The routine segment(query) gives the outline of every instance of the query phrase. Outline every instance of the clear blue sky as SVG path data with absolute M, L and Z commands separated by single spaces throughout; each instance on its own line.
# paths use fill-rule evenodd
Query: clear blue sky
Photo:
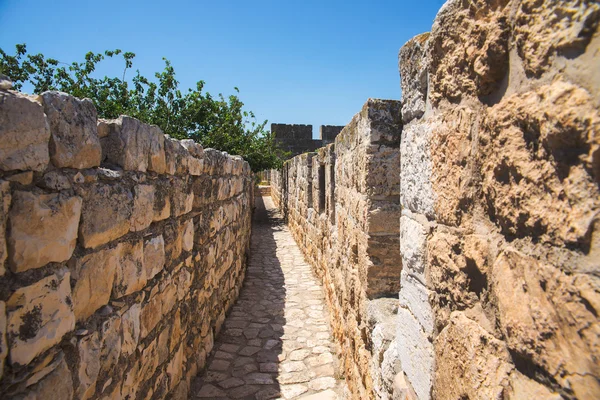
M 194 87 L 197 80 L 206 80 L 206 89 L 213 94 L 231 94 L 236 85 L 240 90 L 240 97 L 248 109 L 254 111 L 259 119 L 271 122 L 312 124 L 316 132 L 321 124 L 345 125 L 369 97 L 400 99 L 400 90 L 397 60 L 398 49 L 413 36 L 430 30 L 435 15 L 445 1 L 439 0 L 344 1 L 249 1 L 206 0 L 188 1 L 179 0 L 155 1 L 104 0 L 98 1 L 74 0 L 0 0 L 0 47 L 12 55 L 16 43 L 26 43 L 29 53 L 40 53 L 64 62 L 81 61 L 86 52 L 118 48 L 136 53 L 133 66 L 147 77 L 163 68 L 162 56 L 171 60 L 182 88 Z M 120 74 L 121 65 L 107 63 L 101 74 Z

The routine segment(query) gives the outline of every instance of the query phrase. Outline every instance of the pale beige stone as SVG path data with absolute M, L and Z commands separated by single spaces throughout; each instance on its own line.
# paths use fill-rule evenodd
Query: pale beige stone
M 41 171 L 45 170 L 49 162 L 49 147 L 50 131 L 42 106 L 36 97 L 27 95 L 12 91 L 0 91 L 0 170 L 8 171 L 15 170 L 26 170 Z
M 9 261 L 11 268 L 15 273 L 41 267 L 50 262 L 57 262 L 64 261 L 70 258 L 75 248 L 78 227 L 81 214 L 82 199 L 76 195 L 72 197 L 65 194 L 43 194 L 39 195 L 29 192 L 16 191 L 13 195 L 13 205 L 9 213 L 9 229 L 8 245 L 10 257 Z
M 101 337 L 100 366 L 100 370 L 107 372 L 112 370 L 112 369 L 117 363 L 121 354 L 123 330 L 122 329 L 122 317 L 116 315 L 112 315 L 107 320 L 102 323 L 100 330 Z
M 144 172 L 150 170 L 159 173 L 165 173 L 165 167 L 164 138 L 159 128 L 155 126 L 143 123 L 136 119 L 126 116 L 122 116 L 115 120 L 103 121 L 102 134 L 104 135 L 102 142 L 103 157 L 110 163 L 116 164 L 126 170 L 131 170 Z
M 18 289 L 11 295 L 6 304 L 8 309 L 8 325 L 7 332 L 12 338 L 9 358 L 11 364 L 26 365 L 32 361 L 37 355 L 59 343 L 64 335 L 75 328 L 75 318 L 72 308 L 70 281 L 70 272 L 61 269 L 60 274 L 51 275 L 31 285 Z
M 162 297 L 161 293 L 156 293 L 155 295 L 151 296 L 147 303 L 143 307 L 141 311 L 140 318 L 140 338 L 142 339 L 146 337 L 156 326 L 160 321 L 162 317 Z
M 596 285 L 586 274 L 567 275 L 554 266 L 544 264 L 511 248 L 507 248 L 498 258 L 492 268 L 492 292 L 498 307 L 498 324 L 504 335 L 508 348 L 533 364 L 543 366 L 554 378 L 558 383 L 572 388 L 577 397 L 582 398 L 594 397 L 595 393 L 600 393 L 600 384 L 590 375 L 600 373 L 600 369 L 595 361 L 599 355 L 595 334 L 585 334 L 586 330 L 597 332 L 600 330 L 593 306 L 586 306 L 582 303 L 598 304 L 600 300 L 597 290 L 589 290 Z
M 122 335 L 122 348 L 121 350 L 124 355 L 129 355 L 133 353 L 137 347 L 140 336 L 140 325 L 141 305 L 137 303 L 131 306 L 121 317 Z
M 96 388 L 96 383 L 100 370 L 100 357 L 102 345 L 97 331 L 89 335 L 84 337 L 79 340 L 77 344 L 77 349 L 79 357 L 79 362 L 77 370 L 79 384 L 75 390 L 77 398 L 84 400 L 89 399 L 93 396 Z
M 184 348 L 183 344 L 180 344 L 178 349 L 173 356 L 172 360 L 167 366 L 166 372 L 170 379 L 171 386 L 174 386 L 178 384 L 182 377 L 182 367 L 184 360 L 184 356 L 183 352 Z
M 436 339 L 436 379 L 438 391 L 433 397 L 443 399 L 453 399 L 465 394 L 470 398 L 497 398 L 503 393 L 504 389 L 503 383 L 507 380 L 512 367 L 506 345 L 485 331 L 476 323 L 468 318 L 461 312 L 455 312 L 451 315 L 449 323 Z
M 173 177 L 171 180 L 171 204 L 172 208 L 171 213 L 174 217 L 177 217 L 190 212 L 192 210 L 194 194 L 188 184 L 187 179 L 183 178 Z
M 100 165 L 101 157 L 101 148 L 97 130 L 97 112 L 91 100 L 87 99 L 78 99 L 65 93 L 52 91 L 43 93 L 41 97 L 51 132 L 50 149 L 50 156 L 53 164 L 59 168 L 76 168 L 80 169 L 96 167 Z
M 134 199 L 130 225 L 130 231 L 140 231 L 147 228 L 153 222 L 154 216 L 153 210 L 155 199 L 155 188 L 151 185 L 136 185 L 134 189 Z
M 148 279 L 144 267 L 144 248 L 142 239 L 134 242 L 123 242 L 118 244 L 116 249 L 118 260 L 118 264 L 116 270 L 116 276 L 113 287 L 113 294 L 115 298 L 119 298 L 131 294 L 140 290 L 146 285 Z
M 144 241 L 144 269 L 147 280 L 151 279 L 163 269 L 166 261 L 165 254 L 164 239 L 162 235 L 158 236 Z
M 182 248 L 185 251 L 190 251 L 193 249 L 194 241 L 194 224 L 192 218 L 183 223 Z
M 95 183 L 83 190 L 83 198 L 84 198 L 81 222 L 79 230 L 81 243 L 87 248 L 94 248 L 118 238 L 126 234 L 130 229 L 130 219 L 132 211 L 133 201 L 132 193 L 124 185 L 118 184 L 113 184 Z
M 84 256 L 75 260 L 72 270 L 73 277 L 76 281 L 73 291 L 73 305 L 75 316 L 78 321 L 82 321 L 94 314 L 96 310 L 105 305 L 109 302 L 114 281 L 117 267 L 120 261 L 118 248 L 109 248 Z

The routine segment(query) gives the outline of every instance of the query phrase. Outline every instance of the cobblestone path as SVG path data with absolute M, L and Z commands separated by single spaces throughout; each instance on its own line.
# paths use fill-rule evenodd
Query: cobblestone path
M 270 197 L 257 198 L 251 243 L 251 251 L 247 273 L 238 301 L 232 308 L 217 338 L 205 372 L 195 381 L 190 394 L 191 399 L 288 399 L 325 400 L 342 398 L 343 382 L 334 377 L 335 349 L 329 327 L 329 319 L 321 286 L 274 206 Z

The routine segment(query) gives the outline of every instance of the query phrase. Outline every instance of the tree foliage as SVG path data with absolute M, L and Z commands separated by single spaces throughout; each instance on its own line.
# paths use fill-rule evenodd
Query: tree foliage
M 203 145 L 243 156 L 250 164 L 253 172 L 271 168 L 279 168 L 286 154 L 278 148 L 271 132 L 265 130 L 266 122 L 258 123 L 253 112 L 243 110 L 243 104 L 237 95 L 240 91 L 235 87 L 236 95 L 225 97 L 220 93 L 217 97 L 203 91 L 205 82 L 198 81 L 195 88 L 181 92 L 173 66 L 164 57 L 165 69 L 154 74 L 154 79 L 148 79 L 137 70 L 130 80 L 126 79 L 133 66 L 134 53 L 117 50 L 100 53 L 87 52 L 83 62 L 63 63 L 40 54 L 27 54 L 26 44 L 17 44 L 15 55 L 10 55 L 0 48 L 0 71 L 11 79 L 15 89 L 21 90 L 25 84 L 30 84 L 36 94 L 51 90 L 59 90 L 81 98 L 88 98 L 93 101 L 101 118 L 116 118 L 120 115 L 128 115 L 144 122 L 157 125 L 167 134 L 178 139 L 191 138 Z M 106 58 L 121 57 L 124 63 L 123 76 L 98 78 L 94 74 L 99 63 Z

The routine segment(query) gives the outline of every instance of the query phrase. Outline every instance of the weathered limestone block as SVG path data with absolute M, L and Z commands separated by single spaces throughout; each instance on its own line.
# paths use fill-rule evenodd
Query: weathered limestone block
M 57 274 L 51 275 L 31 285 L 17 289 L 10 297 L 6 303 L 8 311 L 8 324 L 7 331 L 9 339 L 10 353 L 10 364 L 27 365 L 38 355 L 59 343 L 64 335 L 75 328 L 75 318 L 72 308 L 72 303 L 70 283 L 70 272 L 62 270 Z
M 190 251 L 193 249 L 194 241 L 194 224 L 192 218 L 182 224 L 181 228 L 183 229 L 182 238 L 182 249 L 185 251 Z
M 28 393 L 22 398 L 25 400 L 34 400 L 61 399 L 69 400 L 73 399 L 74 393 L 71 373 L 64 358 L 62 358 L 57 367 L 43 379 L 34 385 L 28 388 Z
M 191 211 L 192 210 L 194 194 L 191 190 L 191 187 L 188 183 L 187 178 L 172 177 L 171 182 L 171 204 L 172 208 L 171 213 L 175 218 Z
M 154 182 L 155 190 L 154 196 L 153 219 L 154 222 L 166 219 L 171 216 L 171 202 L 170 198 L 171 194 L 171 185 L 169 180 L 163 179 L 159 179 Z
M 594 217 L 600 208 L 600 150 L 600 115 L 588 92 L 572 84 L 558 80 L 549 85 L 540 86 L 537 90 L 510 96 L 489 110 L 480 138 L 483 184 L 483 191 L 488 212 L 495 217 L 504 234 L 511 237 L 529 236 L 553 245 L 576 244 L 584 242 Z
M 145 229 L 150 226 L 154 219 L 154 214 L 153 209 L 155 202 L 155 189 L 153 185 L 145 185 L 140 184 L 135 186 L 134 191 L 134 199 L 130 225 L 130 231 L 140 231 Z
M 431 160 L 431 124 L 419 123 L 403 127 L 400 149 L 401 157 L 400 182 L 400 201 L 403 208 L 406 208 L 413 212 L 426 215 L 430 219 L 434 218 L 435 193 L 433 192 L 431 180 L 432 169 Z
M 536 399 L 559 400 L 564 398 L 558 394 L 552 391 L 547 387 L 527 377 L 515 370 L 513 370 L 510 376 L 510 385 L 505 394 L 510 398 Z
M 167 366 L 167 374 L 169 377 L 169 381 L 172 388 L 176 386 L 180 381 L 182 377 L 183 372 L 182 368 L 185 361 L 184 350 L 183 344 L 180 344 L 178 349 L 175 353 L 171 361 Z
M 165 264 L 165 248 L 163 235 L 160 235 L 144 241 L 144 269 L 147 280 L 151 279 L 163 269 Z
M 120 262 L 118 248 L 111 248 L 98 251 L 74 260 L 73 267 L 71 268 L 72 276 L 76 281 L 73 291 L 73 305 L 75 316 L 77 321 L 82 321 L 94 314 L 96 310 L 105 305 L 109 302 L 118 263 Z
M 165 225 L 164 237 L 165 243 L 165 248 L 166 258 L 170 263 L 178 259 L 181 254 L 182 250 L 183 232 L 183 227 L 176 221 L 174 221 Z
M 184 175 L 189 173 L 189 160 L 193 158 L 187 148 L 183 146 L 179 140 L 165 136 L 166 173 L 172 175 Z
M 103 322 L 99 330 L 101 337 L 100 362 L 100 371 L 106 373 L 113 370 L 119 359 L 122 349 L 122 337 L 123 333 L 122 328 L 122 321 L 120 315 L 111 315 L 108 319 Z
M 521 360 L 536 365 L 562 386 L 570 388 L 577 398 L 594 398 L 600 396 L 600 385 L 597 379 L 600 375 L 600 367 L 597 362 L 599 350 L 597 344 L 597 336 L 600 329 L 595 307 L 600 303 L 600 296 L 597 290 L 597 278 L 582 274 L 567 275 L 555 267 L 543 264 L 510 248 L 501 254 L 493 265 L 491 274 L 492 290 L 498 309 L 499 324 L 505 337 L 508 348 Z
M 77 370 L 79 384 L 75 390 L 76 397 L 83 400 L 90 399 L 94 394 L 96 387 L 96 383 L 100 370 L 100 356 L 102 344 L 97 331 L 80 339 L 77 344 L 77 349 L 79 357 L 79 362 Z
M 187 149 L 190 155 L 187 160 L 189 173 L 190 175 L 199 176 L 203 174 L 204 170 L 204 162 L 203 158 L 204 154 L 203 147 L 199 144 L 195 142 L 192 139 L 180 140 L 181 145 L 186 149 Z
M 6 181 L 0 181 L 0 276 L 3 276 L 5 273 L 5 269 L 4 264 L 7 258 L 8 251 L 7 249 L 6 232 L 7 218 L 11 203 L 10 183 Z
M 98 128 L 104 132 L 109 132 L 101 140 L 104 159 L 111 163 L 121 167 L 126 170 L 131 170 L 144 172 L 148 170 L 158 173 L 164 173 L 166 170 L 165 157 L 165 139 L 160 129 L 156 126 L 143 123 L 133 118 L 122 115 L 119 119 L 106 121 L 102 121 L 102 128 Z
M 4 367 L 5 360 L 8 354 L 8 346 L 6 333 L 7 327 L 7 323 L 6 306 L 4 301 L 0 301 L 0 378 L 2 378 Z
M 514 367 L 509 362 L 509 353 L 504 342 L 497 339 L 475 322 L 469 319 L 461 312 L 452 312 L 449 323 L 436 339 L 435 345 L 436 351 L 436 385 L 433 396 L 437 399 L 477 398 L 486 399 L 501 398 L 508 382 L 508 375 Z
M 210 148 L 206 148 L 208 149 L 204 149 L 204 171 L 206 174 L 213 175 L 224 173 L 224 166 L 226 157 L 224 153 L 218 150 Z
M 49 146 L 50 132 L 43 108 L 36 96 L 31 96 L 11 91 L 0 91 L 0 170 L 6 171 L 19 170 L 26 170 L 41 171 L 45 170 L 49 162 Z
M 81 224 L 79 230 L 82 243 L 86 248 L 94 248 L 118 238 L 126 234 L 130 229 L 130 220 L 132 212 L 133 200 L 132 192 L 122 184 L 112 184 L 96 183 L 82 190 L 84 199 Z
M 148 302 L 143 306 L 140 317 L 140 338 L 143 339 L 154 329 L 164 316 L 170 312 L 174 305 L 177 299 L 177 287 L 172 283 L 168 283 L 162 291 L 158 292 L 157 287 L 154 288 Z
M 143 241 L 139 240 L 134 242 L 122 242 L 117 245 L 118 265 L 116 269 L 116 276 L 113 287 L 113 297 L 119 298 L 133 293 L 142 289 L 146 285 L 148 278 L 144 266 L 144 250 Z
M 486 96 L 497 88 L 508 70 L 508 56 L 509 26 L 507 17 L 509 0 L 500 0 L 492 2 L 481 0 L 464 1 L 460 0 L 450 0 L 445 3 L 438 13 L 432 27 L 428 45 L 427 64 L 429 68 L 429 87 L 428 100 L 437 105 L 442 98 L 456 102 L 466 96 Z
M 385 201 L 379 201 L 373 200 L 368 214 L 368 233 L 371 235 L 380 235 L 384 234 L 397 235 L 399 231 L 400 215 L 400 205 Z
M 43 194 L 39 195 L 31 192 L 16 191 L 13 195 L 11 209 L 8 216 L 9 234 L 8 238 L 9 260 L 11 268 L 15 273 L 41 267 L 50 262 L 57 262 L 64 261 L 70 258 L 75 248 L 80 217 L 82 201 L 80 197 L 76 196 L 71 197 L 65 194 Z
M 97 131 L 97 114 L 93 102 L 88 99 L 81 100 L 62 92 L 51 91 L 43 93 L 41 97 L 51 132 L 50 149 L 50 156 L 53 164 L 59 168 L 76 168 L 80 169 L 96 167 L 100 165 L 102 151 Z
M 426 44 L 430 34 L 424 33 L 411 38 L 400 50 L 398 67 L 400 72 L 402 92 L 402 119 L 405 124 L 416 118 L 420 118 L 425 111 L 425 104 L 427 92 L 427 75 L 428 71 L 426 61 Z
M 600 11 L 600 6 L 596 1 L 560 0 L 549 1 L 539 4 L 532 0 L 525 0 L 519 4 L 515 18 L 515 41 L 517 50 L 524 63 L 526 73 L 532 76 L 538 77 L 552 66 L 552 58 L 556 55 L 568 54 L 570 52 L 577 53 L 583 51 L 596 31 L 598 24 L 597 16 Z
M 126 356 L 131 354 L 136 350 L 140 336 L 140 326 L 141 306 L 139 303 L 135 303 L 121 316 L 122 338 L 122 345 L 121 352 Z

